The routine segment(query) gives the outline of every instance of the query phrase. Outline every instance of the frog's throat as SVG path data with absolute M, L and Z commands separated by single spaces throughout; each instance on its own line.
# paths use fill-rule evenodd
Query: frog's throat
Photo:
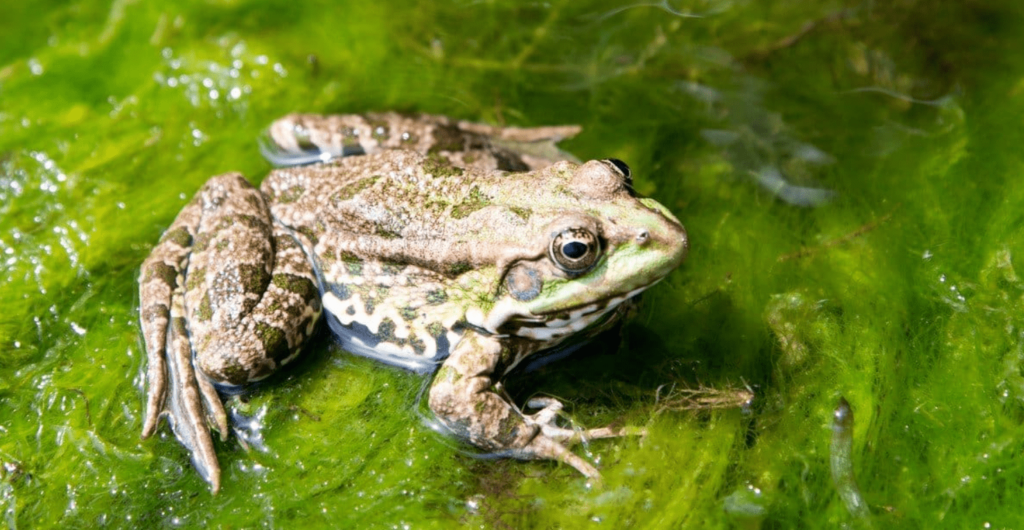
M 536 314 L 530 311 L 527 303 L 519 302 L 509 297 L 501 299 L 486 315 L 481 309 L 474 307 L 466 311 L 466 320 L 469 325 L 495 335 L 512 335 L 547 343 L 557 343 L 588 328 L 599 321 L 608 313 L 614 310 L 623 302 L 637 295 L 658 282 L 653 283 L 614 297 L 580 305 L 558 312 L 559 318 L 549 314 Z

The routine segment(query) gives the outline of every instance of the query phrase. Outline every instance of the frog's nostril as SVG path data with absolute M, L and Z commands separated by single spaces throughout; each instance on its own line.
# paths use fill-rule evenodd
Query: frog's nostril
M 642 228 L 635 237 L 636 244 L 641 245 L 645 245 L 650 239 L 650 234 L 648 230 Z

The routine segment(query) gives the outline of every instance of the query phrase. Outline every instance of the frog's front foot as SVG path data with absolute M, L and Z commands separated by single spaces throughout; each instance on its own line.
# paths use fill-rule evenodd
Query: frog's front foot
M 540 409 L 537 413 L 523 416 L 528 423 L 538 426 L 544 435 L 556 441 L 570 445 L 591 440 L 627 436 L 645 436 L 647 433 L 645 428 L 618 427 L 612 426 L 590 429 L 574 429 L 559 427 L 554 421 L 562 410 L 563 404 L 555 398 L 547 397 L 534 397 L 527 402 L 526 407 L 530 409 Z
M 571 466 L 589 479 L 599 483 L 601 479 L 600 472 L 592 465 L 581 457 L 573 453 L 562 443 L 552 438 L 542 434 L 534 438 L 528 445 L 523 448 L 509 451 L 510 456 L 523 459 L 544 459 L 560 461 Z
M 526 407 L 540 410 L 533 414 L 524 414 L 495 389 L 493 377 L 497 363 L 510 346 L 501 344 L 501 338 L 470 332 L 463 339 L 439 371 L 430 390 L 430 406 L 439 420 L 451 431 L 483 449 L 524 460 L 541 459 L 556 460 L 571 466 L 590 479 L 599 480 L 600 474 L 594 466 L 567 448 L 573 444 L 589 440 L 643 433 L 612 427 L 583 430 L 564 428 L 554 422 L 563 405 L 554 398 L 540 397 L 529 400 Z

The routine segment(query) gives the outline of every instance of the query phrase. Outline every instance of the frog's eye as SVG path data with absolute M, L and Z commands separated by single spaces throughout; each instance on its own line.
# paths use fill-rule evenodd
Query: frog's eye
M 596 236 L 588 230 L 583 228 L 569 228 L 559 233 L 552 239 L 549 252 L 552 259 L 559 268 L 568 273 L 575 275 L 582 274 L 591 268 L 598 260 L 601 250 L 600 243 Z
M 631 171 L 629 167 L 626 163 L 621 160 L 614 158 L 609 158 L 604 160 L 610 163 L 624 176 L 627 181 L 631 181 Z

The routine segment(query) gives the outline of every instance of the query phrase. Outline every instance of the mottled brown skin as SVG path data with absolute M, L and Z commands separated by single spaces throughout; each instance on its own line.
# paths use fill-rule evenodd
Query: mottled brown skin
M 226 415 L 213 384 L 238 385 L 264 377 L 295 356 L 325 308 L 343 345 L 352 351 L 425 372 L 445 358 L 431 387 L 429 402 L 439 421 L 457 435 L 487 451 L 525 459 L 555 459 L 571 465 L 590 478 L 598 478 L 597 469 L 565 448 L 575 441 L 619 435 L 610 428 L 577 432 L 554 425 L 561 404 L 551 399 L 532 400 L 539 413 L 526 416 L 497 389 L 502 376 L 532 354 L 599 333 L 622 315 L 625 301 L 662 278 L 682 261 L 686 251 L 686 232 L 669 212 L 652 200 L 635 198 L 624 163 L 605 160 L 576 165 L 553 142 L 579 128 L 512 129 L 469 124 L 435 116 L 410 117 L 384 113 L 358 116 L 289 115 L 272 126 L 269 158 L 284 162 L 326 160 L 330 162 L 275 170 L 256 191 L 236 173 L 212 178 L 180 214 L 143 266 L 141 284 L 143 330 L 149 357 L 149 404 L 143 436 L 151 435 L 161 414 L 168 413 L 176 433 L 215 492 L 219 485 L 219 470 L 207 422 L 226 434 Z M 534 171 L 510 174 L 503 169 Z

